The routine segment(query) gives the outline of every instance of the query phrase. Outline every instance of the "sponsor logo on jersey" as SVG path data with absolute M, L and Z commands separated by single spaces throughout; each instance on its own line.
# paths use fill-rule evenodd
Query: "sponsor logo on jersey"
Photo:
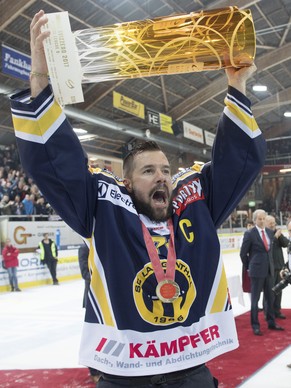
M 102 199 L 102 198 L 106 198 L 107 190 L 108 192 L 108 187 L 109 185 L 107 183 L 103 182 L 99 182 L 98 187 L 98 197 Z
M 101 200 L 105 200 L 110 202 L 114 204 L 115 205 L 123 207 L 130 211 L 134 213 L 136 213 L 134 205 L 130 196 L 122 193 L 119 187 L 114 184 L 111 184 L 107 182 L 103 181 L 99 181 L 98 184 L 98 199 Z
M 201 179 L 198 178 L 186 183 L 180 187 L 173 201 L 173 207 L 176 214 L 179 215 L 185 210 L 188 205 L 199 200 L 201 200 L 205 199 L 200 180 Z
M 101 338 L 95 350 L 98 354 L 109 355 L 115 357 L 119 357 L 124 351 L 128 353 L 129 359 L 150 359 L 152 358 L 157 359 L 161 357 L 174 356 L 199 348 L 199 346 L 210 345 L 212 342 L 216 343 L 215 348 L 229 344 L 233 342 L 231 339 L 224 340 L 219 342 L 221 336 L 218 325 L 214 324 L 198 331 L 180 336 L 171 340 L 163 340 L 159 342 L 154 339 L 149 338 L 146 342 L 141 341 L 137 342 L 132 342 L 128 344 L 123 343 L 104 337 Z M 124 362 L 119 362 L 119 367 L 125 367 Z

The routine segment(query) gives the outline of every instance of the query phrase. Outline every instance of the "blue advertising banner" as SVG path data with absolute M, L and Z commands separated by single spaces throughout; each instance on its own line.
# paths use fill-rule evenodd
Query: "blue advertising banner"
M 4 45 L 2 45 L 2 73 L 4 73 L 23 80 L 29 80 L 29 75 L 31 68 L 31 58 L 27 55 L 20 52 L 14 49 Z

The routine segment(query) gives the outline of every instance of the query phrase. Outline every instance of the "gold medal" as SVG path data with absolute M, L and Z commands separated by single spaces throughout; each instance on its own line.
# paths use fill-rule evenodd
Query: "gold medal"
M 178 284 L 173 280 L 167 279 L 163 279 L 165 280 L 160 281 L 157 286 L 156 289 L 156 294 L 159 299 L 163 302 L 166 303 L 170 303 L 174 301 L 179 297 L 180 293 L 180 289 Z

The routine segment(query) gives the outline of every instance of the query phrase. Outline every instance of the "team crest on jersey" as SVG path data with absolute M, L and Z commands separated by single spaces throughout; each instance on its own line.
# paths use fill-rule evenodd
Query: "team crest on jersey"
M 170 303 L 164 303 L 157 298 L 155 291 L 156 281 L 154 272 L 151 263 L 147 263 L 142 270 L 137 273 L 133 283 L 133 294 L 135 303 L 140 316 L 146 321 L 154 325 L 170 325 L 179 322 L 179 323 L 183 322 L 187 319 L 190 308 L 196 297 L 196 289 L 189 266 L 182 260 L 178 259 L 176 262 L 175 281 L 179 284 L 180 290 L 180 294 L 177 299 Z M 161 260 L 162 267 L 166 268 L 167 260 Z
M 179 215 L 183 212 L 188 205 L 199 200 L 201 200 L 205 198 L 202 189 L 201 183 L 199 178 L 193 180 L 182 185 L 179 189 L 173 201 L 173 207 L 176 214 Z

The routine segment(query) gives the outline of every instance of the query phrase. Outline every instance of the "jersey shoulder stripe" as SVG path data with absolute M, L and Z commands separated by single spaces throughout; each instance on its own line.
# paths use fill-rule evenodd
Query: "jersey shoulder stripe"
M 231 120 L 251 138 L 255 138 L 261 134 L 261 132 L 256 122 L 250 109 L 244 104 L 233 96 L 228 93 L 225 99 L 225 103 L 226 107 L 224 109 L 224 114 Z
M 60 105 L 49 96 L 34 113 L 28 110 L 12 109 L 12 118 L 16 136 L 24 140 L 38 143 L 45 144 L 66 119 L 65 115 Z
M 176 174 L 172 177 L 172 185 L 173 189 L 176 189 L 180 182 L 182 182 L 189 177 L 198 173 L 195 169 L 191 168 L 188 168 L 183 171 Z
M 106 177 L 113 180 L 117 185 L 125 187 L 124 186 L 123 179 L 122 179 L 114 174 L 113 172 L 106 169 L 102 169 L 98 167 L 93 167 L 89 166 L 89 171 L 92 175 L 97 174 L 98 174 L 103 177 Z

